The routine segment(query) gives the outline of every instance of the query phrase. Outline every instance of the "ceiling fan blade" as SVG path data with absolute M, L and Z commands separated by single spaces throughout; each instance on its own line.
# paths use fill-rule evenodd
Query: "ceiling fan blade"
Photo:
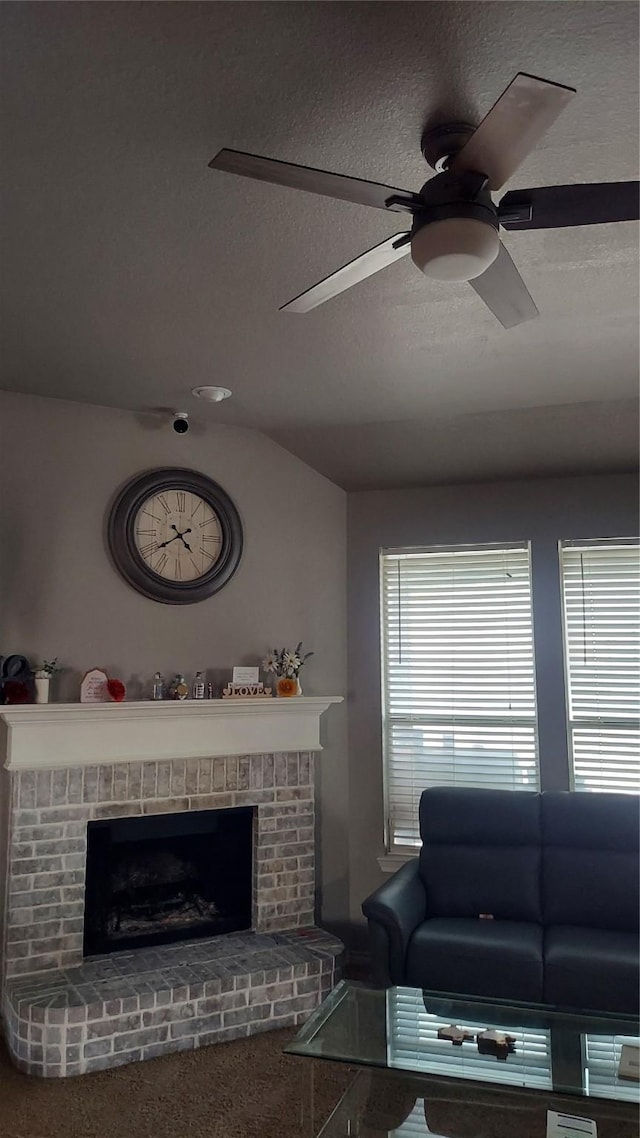
M 482 274 L 468 282 L 505 328 L 510 328 L 539 316 L 538 310 L 519 272 L 504 245 L 501 242 L 498 256 L 491 266 Z
M 388 199 L 399 197 L 407 202 L 421 204 L 418 196 L 406 191 L 378 183 L 260 156 L 223 148 L 209 163 L 209 167 L 242 176 L 368 206 L 401 212 L 406 210 L 406 204 L 396 201 L 387 206 Z
M 640 219 L 640 183 L 636 181 L 603 183 L 545 187 L 511 191 L 502 198 L 498 207 L 499 222 L 506 230 L 524 230 L 612 223 Z
M 575 94 L 575 89 L 523 73 L 518 73 L 482 121 L 469 140 L 455 156 L 449 168 L 456 173 L 467 170 L 485 174 L 489 179 L 489 188 L 496 191 L 511 177 L 523 160 L 536 145 Z
M 406 232 L 394 235 L 356 258 L 335 272 L 282 306 L 279 310 L 300 313 L 305 313 L 343 292 L 404 256 L 410 251 L 410 233 Z

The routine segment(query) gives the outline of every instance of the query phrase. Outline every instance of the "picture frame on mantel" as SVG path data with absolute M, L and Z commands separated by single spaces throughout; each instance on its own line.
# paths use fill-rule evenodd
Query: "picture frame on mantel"
M 81 683 L 80 692 L 80 702 L 84 704 L 89 703 L 106 703 L 110 702 L 110 696 L 108 690 L 108 676 L 102 669 L 94 668 L 86 672 Z

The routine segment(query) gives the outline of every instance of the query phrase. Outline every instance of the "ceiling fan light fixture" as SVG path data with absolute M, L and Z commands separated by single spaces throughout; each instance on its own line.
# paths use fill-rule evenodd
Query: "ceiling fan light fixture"
M 428 278 L 443 281 L 470 281 L 486 271 L 497 257 L 500 245 L 498 230 L 490 222 L 468 217 L 453 217 L 430 222 L 421 226 L 413 235 L 411 241 L 411 256 L 415 265 Z

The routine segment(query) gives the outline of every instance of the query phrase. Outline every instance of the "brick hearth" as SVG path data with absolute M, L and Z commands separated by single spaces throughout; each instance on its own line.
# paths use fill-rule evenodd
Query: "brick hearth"
M 5 999 L 5 1014 L 9 1044 L 16 1064 L 27 1073 L 51 1077 L 81 1074 L 303 1022 L 336 983 L 342 949 L 341 943 L 318 929 L 270 934 L 231 934 L 211 939 L 90 959 L 79 967 L 8 981 Z

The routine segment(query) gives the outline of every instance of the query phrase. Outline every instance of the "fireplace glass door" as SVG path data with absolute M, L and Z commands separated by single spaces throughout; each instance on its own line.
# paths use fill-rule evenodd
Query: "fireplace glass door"
M 88 826 L 84 948 L 85 955 L 99 954 L 251 928 L 253 807 L 91 821 Z

